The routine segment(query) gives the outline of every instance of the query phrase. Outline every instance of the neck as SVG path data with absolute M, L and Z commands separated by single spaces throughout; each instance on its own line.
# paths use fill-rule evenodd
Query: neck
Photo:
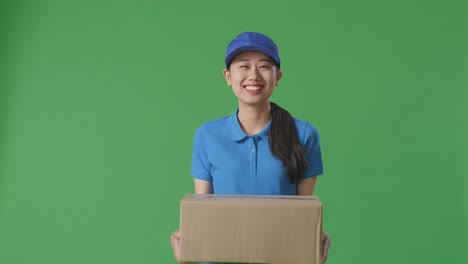
M 265 128 L 268 123 L 270 119 L 270 107 L 269 102 L 261 106 L 239 105 L 238 119 L 241 125 L 241 127 L 245 133 L 251 136 L 258 133 Z

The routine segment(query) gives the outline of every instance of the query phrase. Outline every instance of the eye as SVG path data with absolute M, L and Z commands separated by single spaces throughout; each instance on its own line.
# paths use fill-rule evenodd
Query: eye
M 249 67 L 248 65 L 240 65 L 239 68 L 246 69 L 250 68 Z
M 269 69 L 270 67 L 270 65 L 262 65 L 258 68 L 263 69 Z

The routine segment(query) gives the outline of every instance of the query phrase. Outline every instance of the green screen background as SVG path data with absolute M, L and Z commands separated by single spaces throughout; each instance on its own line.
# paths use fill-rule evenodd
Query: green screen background
M 0 12 L 0 264 L 45 263 L 174 263 L 168 236 L 178 227 L 179 203 L 184 194 L 194 192 L 189 171 L 193 133 L 203 122 L 231 114 L 238 103 L 222 77 L 225 47 L 232 38 L 243 31 L 260 31 L 272 37 L 279 46 L 282 59 L 283 78 L 272 99 L 298 118 L 308 120 L 319 129 L 326 173 L 319 178 L 316 189 L 324 204 L 324 228 L 333 236 L 328 263 L 467 263 L 468 176 L 467 67 L 467 11 L 463 1 L 277 1 L 52 1 L 23 1 L 3 0 Z

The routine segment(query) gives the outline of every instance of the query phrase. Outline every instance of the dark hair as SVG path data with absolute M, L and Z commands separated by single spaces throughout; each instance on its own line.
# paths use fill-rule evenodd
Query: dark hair
M 303 177 L 305 171 L 309 165 L 306 156 L 306 149 L 300 144 L 295 123 L 289 112 L 271 101 L 270 103 L 270 108 L 272 119 L 269 131 L 269 143 L 272 154 L 277 158 L 282 161 L 289 179 L 291 183 L 298 183 Z

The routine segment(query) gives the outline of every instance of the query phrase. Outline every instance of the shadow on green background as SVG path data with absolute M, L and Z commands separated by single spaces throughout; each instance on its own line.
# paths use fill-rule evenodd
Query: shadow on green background
M 1 105 L 0 112 L 0 147 L 5 145 L 4 141 L 5 139 L 4 133 L 6 122 L 6 109 L 5 104 L 7 100 L 5 99 L 6 95 L 6 82 L 5 80 L 7 76 L 7 66 L 4 60 L 0 65 L 0 107 Z M 5 9 L 0 9 L 0 35 L 2 39 L 5 39 L 6 26 L 5 24 L 8 19 L 5 15 Z M 4 156 L 4 149 L 0 149 L 0 168 L 3 168 L 5 165 L 2 163 L 5 161 Z M 6 47 L 5 43 L 0 44 L 0 57 L 5 57 Z M 0 191 L 2 185 L 3 187 L 2 181 L 3 171 L 0 170 Z M 0 195 L 0 206 L 2 199 Z
M 9 122 L 8 117 L 8 113 L 9 79 L 10 72 L 9 71 L 10 62 L 8 54 L 11 49 L 11 42 L 8 41 L 10 36 L 8 28 L 15 14 L 12 10 L 14 5 L 11 1 L 3 1 L 0 10 L 0 39 L 3 39 L 0 43 L 0 58 L 2 58 L 0 65 L 0 220 L 1 218 L 3 209 L 2 205 L 3 197 L 4 182 L 6 162 L 6 145 L 8 144 L 6 133 Z
M 232 6 L 217 2 L 209 3 L 102 1 L 69 2 L 46 0 L 20 4 L 10 1 L 11 9 L 2 16 L 1 36 L 7 36 L 0 52 L 6 59 L 1 61 L 0 120 L 0 263 L 174 263 L 168 237 L 178 225 L 179 200 L 193 189 L 189 170 L 193 133 L 200 123 L 233 113 L 237 102 L 221 76 L 225 46 L 237 34 L 247 30 L 264 32 L 277 42 L 283 62 L 284 77 L 272 99 L 297 117 L 314 123 L 320 131 L 326 173 L 319 179 L 316 192 L 324 202 L 324 227 L 332 236 L 333 242 L 328 263 L 465 263 L 466 225 L 466 152 L 459 147 L 467 144 L 462 123 L 466 116 L 466 56 L 465 10 L 457 1 L 394 1 L 387 3 L 371 1 L 351 1 L 265 4 L 261 2 L 241 1 Z

